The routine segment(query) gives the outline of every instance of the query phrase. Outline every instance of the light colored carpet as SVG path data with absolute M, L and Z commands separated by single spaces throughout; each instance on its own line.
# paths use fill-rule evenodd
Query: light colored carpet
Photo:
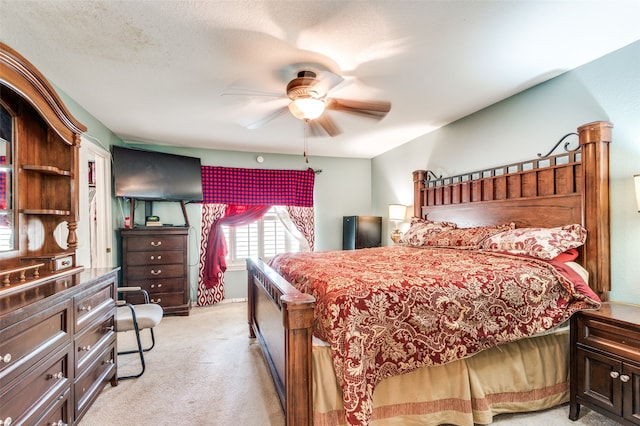
M 122 381 L 117 387 L 107 386 L 81 421 L 79 426 L 107 426 L 111 425 L 134 426 L 188 425 L 193 426 L 258 426 L 264 425 L 283 426 L 284 418 L 267 367 L 258 344 L 248 338 L 248 331 L 246 303 L 236 302 L 192 309 L 189 317 L 165 317 L 156 329 L 156 347 L 145 355 L 147 369 L 142 378 Z M 553 409 L 535 413 L 499 415 L 494 420 L 494 426 L 551 426 L 562 425 L 585 426 L 613 426 L 618 424 L 584 407 L 580 419 L 574 423 L 568 419 L 568 406 L 564 405 Z M 123 375 L 138 368 L 137 355 L 119 356 L 119 373 Z M 121 350 L 133 346 L 132 333 L 120 333 L 118 344 Z

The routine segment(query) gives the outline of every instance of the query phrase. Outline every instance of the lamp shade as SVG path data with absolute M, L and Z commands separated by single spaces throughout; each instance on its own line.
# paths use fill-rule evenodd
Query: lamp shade
M 389 220 L 396 221 L 403 221 L 405 218 L 406 212 L 406 208 L 408 208 L 404 205 L 396 204 L 390 204 L 389 207 Z
M 636 197 L 637 207 L 638 212 L 640 212 L 640 174 L 636 174 L 635 176 L 634 174 L 635 193 Z

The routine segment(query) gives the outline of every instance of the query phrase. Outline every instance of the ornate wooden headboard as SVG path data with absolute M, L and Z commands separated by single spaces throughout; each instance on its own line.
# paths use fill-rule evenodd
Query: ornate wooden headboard
M 611 140 L 612 123 L 602 121 L 586 124 L 578 128 L 579 148 L 562 154 L 538 158 L 534 160 L 499 166 L 451 177 L 436 177 L 426 170 L 414 171 L 414 216 L 437 220 L 448 220 L 465 227 L 515 222 L 517 227 L 551 227 L 580 223 L 587 229 L 588 237 L 579 259 L 590 275 L 589 284 L 603 300 L 607 300 L 610 287 L 609 196 L 609 144 Z

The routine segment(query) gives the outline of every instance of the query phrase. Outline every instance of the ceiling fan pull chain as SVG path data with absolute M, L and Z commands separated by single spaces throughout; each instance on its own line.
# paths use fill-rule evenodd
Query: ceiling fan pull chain
M 303 129 L 304 135 L 303 133 L 304 141 L 304 156 L 306 164 L 308 164 L 309 160 L 307 155 L 308 147 L 307 128 L 309 121 L 309 119 L 305 119 L 304 122 L 304 131 Z

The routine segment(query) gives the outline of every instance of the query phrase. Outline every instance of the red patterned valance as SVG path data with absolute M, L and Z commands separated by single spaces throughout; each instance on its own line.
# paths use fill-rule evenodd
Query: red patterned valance
M 250 205 L 277 205 L 309 207 L 313 207 L 313 193 L 315 173 L 312 169 L 304 170 L 276 170 L 235 168 L 208 166 L 202 166 L 203 203 Z

